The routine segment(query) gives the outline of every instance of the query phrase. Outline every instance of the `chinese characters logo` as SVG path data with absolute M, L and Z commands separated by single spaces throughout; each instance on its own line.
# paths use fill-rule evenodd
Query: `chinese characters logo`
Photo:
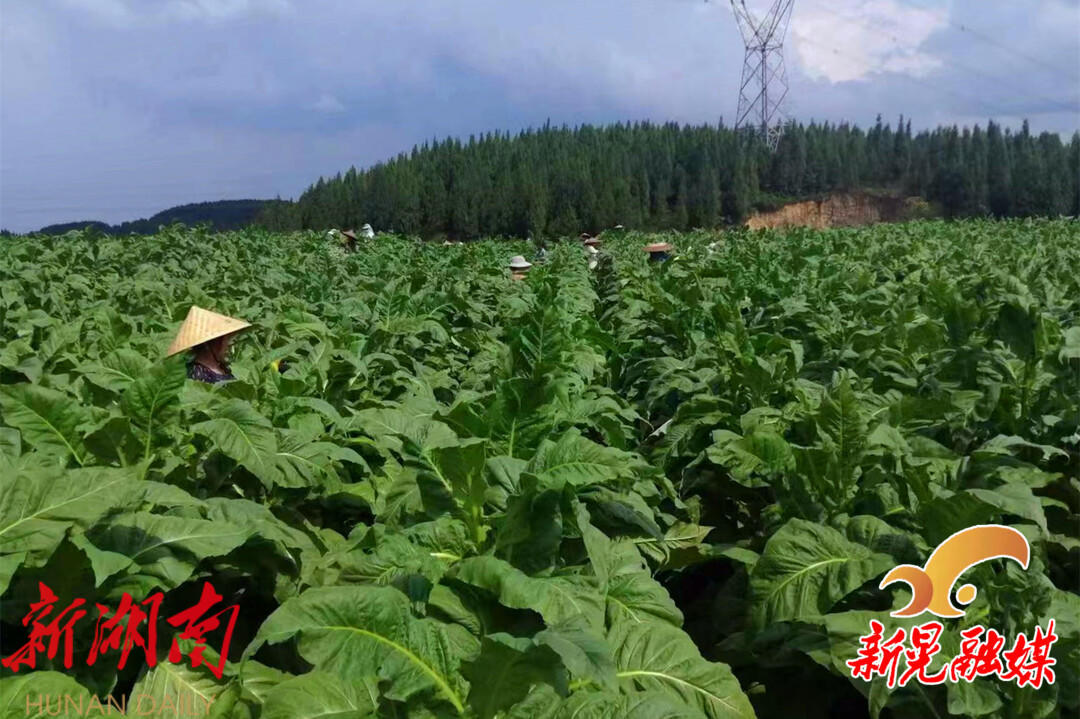
M 926 685 L 973 680 L 978 677 L 996 676 L 1003 681 L 1015 681 L 1019 687 L 1031 686 L 1036 689 L 1055 680 L 1050 649 L 1058 637 L 1054 632 L 1055 622 L 1050 618 L 1046 631 L 1036 626 L 1032 640 L 1021 632 L 1007 650 L 1005 637 L 993 629 L 977 625 L 961 631 L 960 653 L 932 674 L 929 666 L 941 649 L 940 640 L 944 627 L 941 622 L 931 621 L 908 629 L 898 628 L 886 639 L 884 624 L 871 619 L 869 633 L 859 638 L 860 647 L 855 658 L 846 662 L 852 677 L 868 681 L 882 676 L 890 689 L 904 686 L 913 678 Z M 912 589 L 912 599 L 906 606 L 891 613 L 891 617 L 908 618 L 928 612 L 942 618 L 962 618 L 965 612 L 952 603 L 952 589 L 961 575 L 976 564 L 996 558 L 1011 558 L 1027 569 L 1030 559 L 1030 546 L 1023 534 L 1013 528 L 997 525 L 979 525 L 954 533 L 937 547 L 923 566 L 901 565 L 891 570 L 880 582 L 881 589 L 897 582 L 907 583 Z M 976 598 L 976 587 L 966 583 L 956 591 L 956 601 L 963 605 L 969 605 Z M 906 665 L 900 673 L 901 657 Z
M 174 628 L 183 630 L 173 639 L 168 655 L 169 662 L 180 663 L 184 657 L 177 640 L 191 640 L 195 643 L 187 654 L 193 669 L 203 665 L 218 678 L 222 677 L 239 607 L 232 605 L 211 613 L 222 598 L 207 581 L 203 586 L 199 601 L 193 606 L 169 617 L 165 621 Z M 159 591 L 138 604 L 125 592 L 117 609 L 96 603 L 97 613 L 93 642 L 86 662 L 91 666 L 107 651 L 120 651 L 118 670 L 125 667 L 132 649 L 139 647 L 145 655 L 147 664 L 152 668 L 157 662 L 157 640 L 158 614 L 164 596 Z M 0 660 L 0 664 L 16 673 L 23 665 L 34 669 L 39 652 L 52 661 L 63 646 L 62 662 L 65 668 L 72 668 L 75 624 L 88 614 L 85 599 L 77 598 L 61 611 L 56 613 L 58 597 L 45 583 L 39 583 L 40 600 L 32 603 L 21 623 L 30 629 L 29 640 L 10 656 Z M 205 636 L 222 626 L 222 616 L 228 614 L 218 664 L 209 664 L 202 655 L 207 647 Z

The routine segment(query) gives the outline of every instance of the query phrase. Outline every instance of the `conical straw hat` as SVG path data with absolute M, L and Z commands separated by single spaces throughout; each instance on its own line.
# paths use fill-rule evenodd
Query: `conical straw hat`
M 203 343 L 250 327 L 250 323 L 210 311 L 196 306 L 192 306 L 184 322 L 165 356 L 168 357 Z

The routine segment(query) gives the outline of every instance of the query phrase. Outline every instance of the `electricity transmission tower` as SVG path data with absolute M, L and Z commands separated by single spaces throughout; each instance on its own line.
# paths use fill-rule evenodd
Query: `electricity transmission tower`
M 787 29 L 794 0 L 774 0 L 763 18 L 756 18 L 746 6 L 745 0 L 731 0 L 731 4 L 744 41 L 745 51 L 735 128 L 753 125 L 758 127 L 763 139 L 771 150 L 775 150 L 783 131 L 784 114 L 781 107 L 788 90 L 783 54 L 783 42 Z

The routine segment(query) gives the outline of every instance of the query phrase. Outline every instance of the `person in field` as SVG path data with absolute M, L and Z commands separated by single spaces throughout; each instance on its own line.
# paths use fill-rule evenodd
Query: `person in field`
M 357 244 L 357 235 L 353 230 L 349 229 L 350 230 L 342 230 L 339 232 L 340 236 L 340 242 L 344 248 L 350 251 L 355 251 Z
M 538 263 L 543 263 L 547 261 L 548 255 L 545 241 L 542 239 L 537 239 L 534 243 L 537 248 L 535 258 Z
M 525 279 L 527 272 L 533 266 L 522 255 L 518 255 L 511 258 L 509 266 L 512 279 L 516 281 Z
M 599 255 L 599 246 L 601 242 L 600 237 L 590 237 L 586 236 L 583 241 L 588 259 L 588 269 L 595 270 L 598 265 Z
M 375 237 L 375 233 L 371 225 L 366 222 L 361 228 L 360 232 L 361 236 L 367 239 L 371 239 Z
M 186 350 L 190 355 L 187 367 L 188 379 L 214 384 L 235 379 L 230 370 L 227 359 L 232 339 L 240 332 L 251 326 L 248 322 L 210 311 L 193 305 L 165 356 L 170 357 Z
M 664 242 L 659 243 L 654 243 L 647 245 L 643 248 L 645 252 L 649 253 L 649 261 L 653 263 L 663 263 L 670 259 L 670 253 L 674 248 L 670 243 Z

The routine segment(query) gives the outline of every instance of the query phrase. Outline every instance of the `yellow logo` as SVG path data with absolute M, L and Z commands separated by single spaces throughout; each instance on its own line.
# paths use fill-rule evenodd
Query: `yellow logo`
M 977 525 L 954 533 L 937 547 L 922 567 L 906 564 L 895 567 L 882 580 L 878 588 L 882 589 L 896 582 L 905 582 L 912 588 L 913 596 L 908 605 L 890 614 L 894 617 L 914 617 L 926 611 L 943 618 L 963 617 L 964 611 L 953 604 L 951 596 L 953 586 L 963 573 L 977 564 L 994 558 L 1012 558 L 1027 570 L 1030 558 L 1030 546 L 1025 536 L 1014 528 L 998 525 Z M 969 604 L 976 598 L 976 588 L 970 584 L 965 584 L 956 591 L 956 601 L 963 605 Z

